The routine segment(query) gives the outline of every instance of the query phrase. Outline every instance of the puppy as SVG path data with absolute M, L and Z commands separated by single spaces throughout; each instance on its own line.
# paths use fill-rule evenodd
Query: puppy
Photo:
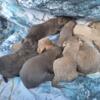
M 22 44 L 19 50 L 15 52 L 12 54 L 1 57 L 0 58 L 0 74 L 4 75 L 3 76 L 3 77 L 10 78 L 14 77 L 20 74 L 19 73 L 19 72 L 22 67 L 22 66 L 26 60 L 27 60 L 32 57 L 37 55 L 37 44 L 38 40 L 49 34 L 58 33 L 56 32 L 60 31 L 63 26 L 67 21 L 68 23 L 69 18 L 57 17 L 58 18 L 54 18 L 47 21 L 45 23 L 34 26 L 30 29 L 29 33 L 26 37 L 26 38 L 21 41 L 21 45 Z
M 71 37 L 68 41 L 64 43 L 65 49 L 64 47 L 63 53 L 63 57 L 59 58 L 58 59 L 54 61 L 53 66 L 54 73 L 55 75 L 53 80 L 52 83 L 53 86 L 57 86 L 60 81 L 71 81 L 78 77 L 77 66 L 76 57 L 77 59 L 77 54 L 79 50 L 80 44 L 81 43 L 79 39 L 75 37 Z
M 90 41 L 94 41 L 95 45 L 97 46 L 99 51 L 100 51 L 100 31 L 98 29 L 90 27 L 83 25 L 76 25 L 74 29 L 74 34 L 76 35 L 80 35 L 84 37 Z M 98 25 L 98 27 L 99 27 L 99 26 Z
M 83 43 L 80 47 L 79 52 L 77 56 L 78 71 L 85 74 L 94 73 L 98 71 L 100 71 L 100 54 L 96 48 L 94 47 L 92 43 L 91 44 L 91 45 L 88 43 L 84 41 L 83 42 Z
M 61 56 L 61 52 L 62 52 L 61 48 L 55 47 L 52 48 L 41 54 L 37 56 L 31 58 L 25 62 L 20 72 L 20 76 L 24 84 L 27 88 L 32 88 L 37 86 L 43 82 L 47 81 L 52 80 L 54 75 L 53 70 L 53 61 L 60 56 Z
M 39 24 L 35 26 L 32 26 L 29 31 L 29 33 L 26 37 L 26 39 L 30 39 L 32 42 L 33 43 L 46 36 L 49 35 L 53 34 L 58 33 L 60 32 L 62 27 L 70 20 L 71 20 L 71 18 L 65 17 L 56 17 L 58 18 L 53 18 L 47 21 L 42 24 Z
M 15 76 L 18 76 L 19 74 L 19 72 L 21 68 L 25 61 L 32 57 L 32 56 L 36 56 L 37 54 L 36 49 L 35 51 L 36 47 L 35 49 L 36 45 L 30 46 L 32 45 L 27 44 L 29 45 L 24 46 L 26 47 L 21 47 L 20 50 L 19 50 L 12 54 L 1 57 L 0 58 L 0 74 L 4 75 L 2 76 L 6 78 L 11 78 Z
M 67 41 L 69 37 L 70 38 L 73 34 L 73 29 L 76 24 L 77 23 L 73 20 L 70 21 L 66 24 L 65 24 L 60 33 L 60 36 L 58 41 L 58 45 L 61 46 L 62 46 L 63 43 L 66 39 Z
M 98 30 L 94 28 L 91 28 L 87 26 L 83 25 L 76 25 L 74 29 L 74 34 L 77 35 L 82 35 L 89 39 L 90 40 L 99 40 L 100 38 L 100 34 Z
M 50 41 L 48 37 L 45 37 L 41 39 L 38 41 L 38 46 L 37 51 L 39 54 L 43 52 L 45 50 L 47 50 L 53 47 L 54 45 L 54 44 L 51 40 Z

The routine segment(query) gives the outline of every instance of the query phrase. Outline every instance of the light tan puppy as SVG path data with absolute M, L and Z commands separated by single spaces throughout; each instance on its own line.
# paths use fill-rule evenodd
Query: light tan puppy
M 84 41 L 82 45 L 80 47 L 79 52 L 77 56 L 78 71 L 85 74 L 94 73 L 98 71 L 100 71 L 100 54 L 96 48 L 94 47 L 92 43 L 91 44 L 91 45 L 87 42 Z
M 74 29 L 74 33 L 75 35 L 79 35 L 83 36 L 90 41 L 94 41 L 95 45 L 97 45 L 97 46 L 100 52 L 100 30 L 86 26 L 87 25 L 76 25 Z
M 61 46 L 62 46 L 63 42 L 72 36 L 73 32 L 73 29 L 76 24 L 77 23 L 73 20 L 70 21 L 66 24 L 65 24 L 60 33 L 60 36 L 58 41 L 58 45 Z
M 38 46 L 37 51 L 39 54 L 43 52 L 45 50 L 47 50 L 53 47 L 54 47 L 54 45 L 52 41 L 48 39 L 50 38 L 47 37 L 45 37 L 41 39 L 38 41 Z
M 54 73 L 55 75 L 53 80 L 52 83 L 53 86 L 57 86 L 57 84 L 61 81 L 71 81 L 75 79 L 77 76 L 78 78 L 77 65 L 76 60 L 77 54 L 79 50 L 80 44 L 81 43 L 79 39 L 75 37 L 71 37 L 68 41 L 64 43 L 65 49 L 64 47 L 63 53 L 63 57 L 59 58 L 58 59 L 54 61 L 53 66 Z
M 100 33 L 97 29 L 91 28 L 85 25 L 76 25 L 74 29 L 74 34 L 77 35 L 82 35 L 91 40 L 99 40 L 100 38 Z

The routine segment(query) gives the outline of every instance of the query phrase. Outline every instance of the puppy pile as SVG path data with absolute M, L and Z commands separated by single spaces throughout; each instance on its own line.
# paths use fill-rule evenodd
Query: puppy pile
M 25 39 L 24 39 L 20 42 L 14 45 L 13 44 L 12 51 L 13 49 L 13 54 L 7 55 L 0 58 L 0 74 L 2 74 L 5 80 L 6 79 L 11 78 L 19 75 L 23 82 L 26 87 L 29 88 L 37 87 L 40 84 L 46 81 L 52 81 L 52 86 L 59 86 L 58 82 L 63 81 L 71 81 L 75 79 L 80 75 L 86 75 L 90 73 L 94 73 L 100 70 L 100 23 L 98 22 L 93 22 L 88 25 L 84 25 L 76 24 L 76 22 L 74 19 L 66 17 L 58 17 L 49 20 L 45 23 L 30 27 L 29 34 L 28 34 Z M 58 33 L 59 34 L 59 38 L 57 42 L 55 43 L 50 40 L 49 40 L 48 36 L 52 34 L 56 34 Z

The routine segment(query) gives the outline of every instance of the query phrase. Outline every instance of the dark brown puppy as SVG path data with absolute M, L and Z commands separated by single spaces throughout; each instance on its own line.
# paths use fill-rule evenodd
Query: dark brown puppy
M 71 36 L 72 38 L 73 33 L 73 29 L 76 24 L 77 23 L 73 20 L 70 21 L 66 24 L 65 24 L 60 33 L 60 36 L 58 41 L 58 45 L 61 46 L 63 46 L 61 45 L 65 42 L 63 41 L 67 41 Z
M 23 41 L 22 39 L 22 47 L 17 51 L 13 54 L 7 55 L 0 58 L 0 74 L 1 74 L 5 77 L 9 78 L 13 77 L 20 74 L 19 73 L 19 72 L 21 68 L 25 61 L 32 57 L 33 56 L 37 55 L 37 51 L 36 53 L 37 48 L 37 44 L 38 40 L 49 34 L 56 33 L 59 31 L 60 31 L 60 30 L 67 21 L 68 23 L 69 18 L 57 17 L 59 18 L 54 18 L 49 20 L 46 22 L 45 23 L 34 26 L 30 29 L 29 33 Z
M 54 34 L 60 32 L 62 27 L 70 20 L 72 19 L 68 17 L 69 18 L 65 17 L 58 17 L 56 18 L 50 19 L 50 20 L 45 22 L 45 23 L 34 26 L 31 27 L 29 31 L 29 33 L 26 37 L 26 39 L 28 39 L 32 40 L 32 44 L 33 43 L 37 41 L 43 37 L 48 36 L 46 35 Z
M 27 88 L 32 88 L 37 86 L 41 83 L 47 81 L 52 80 L 54 75 L 53 72 L 53 62 L 56 58 L 60 57 L 62 52 L 61 48 L 58 47 L 54 47 L 41 54 L 37 56 L 31 58 L 25 62 L 20 72 L 20 76 L 24 84 Z
M 35 48 L 37 46 L 34 45 L 32 46 L 30 44 L 26 45 L 25 47 L 23 47 L 18 51 L 13 54 L 7 55 L 0 58 L 0 75 L 1 73 L 4 77 L 9 78 L 11 78 L 15 76 L 19 75 L 19 72 L 22 66 L 26 60 L 33 56 L 36 56 L 38 54 L 34 51 L 36 51 Z

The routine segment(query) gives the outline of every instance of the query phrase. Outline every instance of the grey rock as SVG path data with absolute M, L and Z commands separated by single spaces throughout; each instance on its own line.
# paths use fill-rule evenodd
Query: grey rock
M 25 7 L 34 9 L 45 12 L 48 12 L 53 15 L 60 16 L 70 16 L 78 18 L 82 18 L 95 20 L 100 20 L 100 0 L 27 0 L 27 2 L 24 0 L 18 0 L 19 2 L 19 4 L 23 5 Z

